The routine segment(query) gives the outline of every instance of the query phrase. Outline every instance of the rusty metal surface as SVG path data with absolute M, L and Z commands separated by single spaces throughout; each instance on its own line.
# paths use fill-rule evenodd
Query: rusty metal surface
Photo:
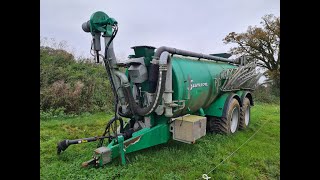
M 96 159 L 92 159 L 88 161 L 82 163 L 82 167 L 88 167 L 88 165 L 93 164 L 94 164 L 95 160 Z
M 126 148 L 133 144 L 134 144 L 140 140 L 141 136 L 138 136 L 128 141 L 125 141 L 124 144 L 125 149 Z

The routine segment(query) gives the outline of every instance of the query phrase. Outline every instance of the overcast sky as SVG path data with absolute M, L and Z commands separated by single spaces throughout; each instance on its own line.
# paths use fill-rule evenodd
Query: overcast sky
M 97 11 L 103 11 L 118 21 L 119 30 L 114 42 L 115 52 L 118 57 L 124 58 L 133 53 L 132 46 L 143 45 L 147 45 L 156 47 L 167 46 L 208 54 L 226 52 L 229 50 L 230 46 L 223 43 L 222 39 L 230 32 L 244 32 L 249 25 L 259 25 L 262 16 L 266 14 L 271 14 L 280 15 L 280 0 L 225 0 L 221 1 L 209 0 L 201 0 L 197 1 L 193 0 L 163 0 L 159 1 L 145 0 L 126 1 L 106 0 L 41 0 L 40 19 L 40 37 L 54 38 L 57 41 L 67 41 L 69 48 L 74 50 L 76 56 L 90 56 L 89 52 L 90 48 L 91 38 L 90 34 L 83 32 L 81 25 L 90 18 L 91 14 Z

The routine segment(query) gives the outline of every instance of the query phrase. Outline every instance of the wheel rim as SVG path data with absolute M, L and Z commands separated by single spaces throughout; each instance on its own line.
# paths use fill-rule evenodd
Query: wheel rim
M 238 123 L 239 117 L 239 112 L 238 108 L 234 108 L 232 113 L 231 124 L 231 133 L 234 133 L 236 131 Z
M 250 119 L 250 107 L 247 107 L 245 114 L 245 125 L 248 126 Z

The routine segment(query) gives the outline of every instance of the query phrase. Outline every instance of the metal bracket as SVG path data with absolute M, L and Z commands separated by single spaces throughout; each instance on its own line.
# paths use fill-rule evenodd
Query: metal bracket
M 173 111 L 174 113 L 181 110 L 185 108 L 185 100 L 175 100 L 171 102 L 174 102 L 170 105 L 174 108 L 178 108 L 177 109 L 173 109 Z M 183 103 L 181 105 L 178 103 Z
M 121 135 L 119 136 L 118 137 L 119 151 L 121 160 L 121 164 L 124 165 L 126 164 L 125 154 L 124 143 L 123 144 L 124 140 L 124 137 Z

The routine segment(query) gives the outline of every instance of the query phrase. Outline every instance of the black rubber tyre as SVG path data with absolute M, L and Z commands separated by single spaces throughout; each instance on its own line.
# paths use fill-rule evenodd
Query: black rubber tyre
M 243 130 L 243 129 L 247 128 L 250 123 L 251 115 L 250 108 L 251 108 L 250 104 L 250 100 L 247 98 L 245 98 L 242 105 L 240 114 L 240 118 L 239 129 Z
M 207 116 L 207 124 L 206 131 L 212 133 L 214 133 L 214 125 L 215 127 L 214 121 L 216 121 L 217 117 L 211 116 Z
M 240 118 L 240 107 L 239 103 L 236 99 L 232 99 L 229 105 L 227 112 L 227 118 L 221 117 L 208 117 L 208 128 L 209 132 L 212 132 L 222 134 L 232 134 L 236 132 L 239 126 Z M 231 128 L 232 124 L 232 120 L 235 120 L 233 126 L 233 128 Z

